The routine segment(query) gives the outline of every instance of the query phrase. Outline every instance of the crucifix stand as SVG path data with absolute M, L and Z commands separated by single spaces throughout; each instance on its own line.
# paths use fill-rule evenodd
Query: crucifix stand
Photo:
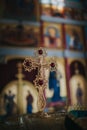
M 54 57 L 50 58 L 49 62 L 48 60 L 47 62 L 46 57 L 47 54 L 45 49 L 43 48 L 39 48 L 35 50 L 35 57 L 29 57 L 24 60 L 23 64 L 25 71 L 31 72 L 32 70 L 37 68 L 38 70 L 38 74 L 36 76 L 35 80 L 33 81 L 36 89 L 37 89 L 38 93 L 38 99 L 37 103 L 39 112 L 43 112 L 45 107 L 46 107 L 46 102 L 45 93 L 45 89 L 47 86 L 48 80 L 46 78 L 45 71 L 47 70 L 52 71 L 56 71 L 57 66 L 56 61 Z

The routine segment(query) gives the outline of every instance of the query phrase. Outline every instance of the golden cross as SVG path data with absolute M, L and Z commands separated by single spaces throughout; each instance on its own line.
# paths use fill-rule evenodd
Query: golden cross
M 24 60 L 23 64 L 25 71 L 31 72 L 32 70 L 38 68 L 38 74 L 36 75 L 36 79 L 33 81 L 36 89 L 38 90 L 38 101 L 37 103 L 39 111 L 43 111 L 46 106 L 46 101 L 44 93 L 44 91 L 47 86 L 48 81 L 47 80 L 45 74 L 45 70 L 47 69 L 51 71 L 56 71 L 57 66 L 56 61 L 54 57 L 50 58 L 50 59 L 48 62 L 46 59 L 47 53 L 45 49 L 40 47 L 41 48 L 37 48 L 35 51 L 35 57 L 29 57 Z

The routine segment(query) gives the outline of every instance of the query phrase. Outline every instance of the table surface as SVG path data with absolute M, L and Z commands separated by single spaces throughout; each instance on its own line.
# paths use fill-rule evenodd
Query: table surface
M 62 115 L 61 113 L 59 114 L 43 115 L 37 115 L 39 114 L 31 115 L 26 115 L 14 117 L 6 119 L 4 122 L 0 123 L 0 130 L 8 130 L 6 129 L 11 130 L 18 130 L 16 129 L 20 130 L 24 129 L 22 130 L 65 130 L 64 125 L 65 116 L 62 112 Z

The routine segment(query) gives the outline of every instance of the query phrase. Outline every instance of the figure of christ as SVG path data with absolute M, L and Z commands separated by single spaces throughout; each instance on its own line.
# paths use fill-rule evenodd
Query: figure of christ
M 26 98 L 27 104 L 27 113 L 30 113 L 31 115 L 32 111 L 32 108 L 33 98 L 29 90 L 28 89 L 28 94 Z
M 61 48 L 62 45 L 60 37 L 58 31 L 58 29 L 53 26 L 52 27 L 48 27 L 44 36 L 44 45 L 47 47 L 56 47 Z

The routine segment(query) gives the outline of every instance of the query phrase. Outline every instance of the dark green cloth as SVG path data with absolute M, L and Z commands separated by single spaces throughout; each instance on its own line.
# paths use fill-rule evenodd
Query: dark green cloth
M 81 110 L 73 110 L 68 113 L 75 115 L 74 116 L 78 118 L 81 117 L 87 117 L 87 111 Z

